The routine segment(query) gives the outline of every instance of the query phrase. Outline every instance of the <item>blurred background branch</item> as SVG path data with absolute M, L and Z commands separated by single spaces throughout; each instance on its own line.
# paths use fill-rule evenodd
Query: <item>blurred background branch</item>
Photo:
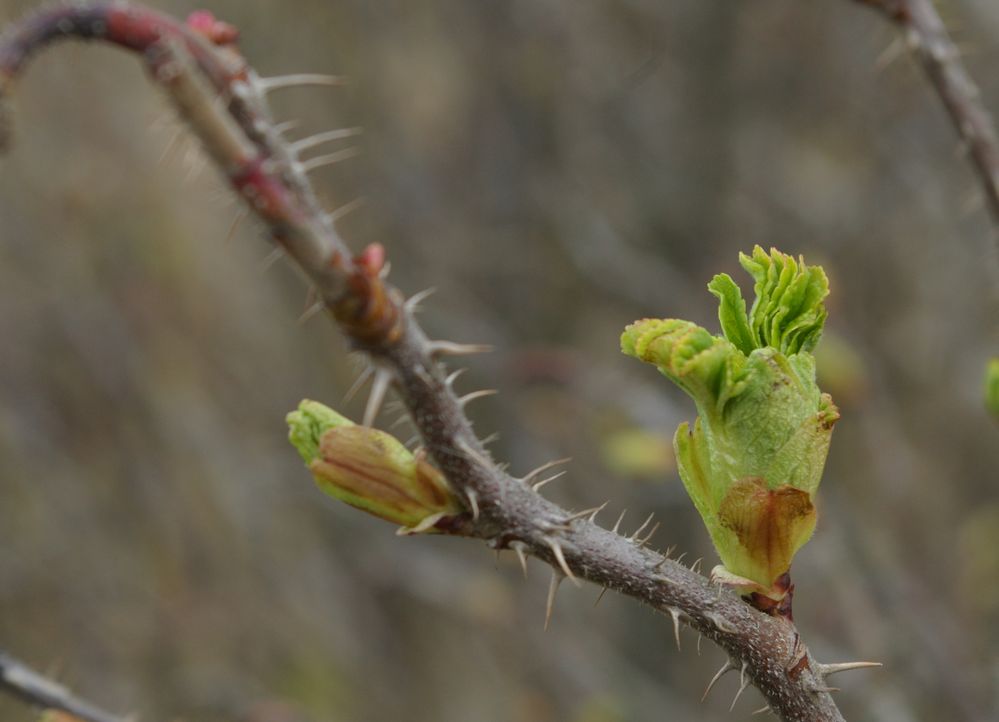
M 91 703 L 74 695 L 69 689 L 34 670 L 0 650 L 0 688 L 28 703 L 42 710 L 57 710 L 65 712 L 84 722 L 126 722 L 126 718 L 117 716 L 103 710 Z
M 982 183 L 985 199 L 997 228 L 992 236 L 999 245 L 999 142 L 992 117 L 984 105 L 981 92 L 965 68 L 958 48 L 950 38 L 945 25 L 931 0 L 858 0 L 881 11 L 898 26 L 908 47 L 916 54 L 931 84 L 945 107 Z

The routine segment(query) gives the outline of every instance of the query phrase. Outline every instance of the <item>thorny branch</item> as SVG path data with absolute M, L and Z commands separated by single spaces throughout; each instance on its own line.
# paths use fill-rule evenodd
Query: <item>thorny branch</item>
M 999 139 L 991 116 L 983 104 L 979 90 L 962 63 L 959 51 L 949 36 L 947 30 L 931 0 L 856 0 L 882 12 L 902 30 L 906 43 L 919 59 L 930 82 L 943 103 L 951 120 L 964 144 L 982 183 L 985 198 L 995 225 L 999 231 Z M 999 233 L 995 240 L 999 244 Z
M 535 489 L 538 473 L 515 479 L 497 467 L 473 431 L 441 360 L 446 356 L 477 352 L 483 348 L 428 339 L 413 318 L 413 302 L 383 280 L 387 269 L 383 249 L 375 244 L 353 257 L 335 229 L 336 212 L 328 215 L 319 205 L 305 172 L 318 161 L 301 161 L 297 151 L 305 146 L 285 142 L 269 111 L 265 95 L 273 88 L 294 83 L 336 82 L 324 76 L 293 76 L 286 79 L 261 79 L 235 49 L 236 29 L 200 14 L 185 25 L 144 7 L 117 2 L 75 2 L 40 10 L 10 28 L 0 43 L 0 101 L 4 100 L 29 56 L 52 41 L 69 37 L 107 42 L 138 53 L 249 209 L 268 227 L 273 242 L 302 268 L 316 296 L 356 347 L 367 355 L 375 378 L 365 423 L 370 423 L 390 384 L 408 408 L 429 455 L 465 500 L 467 510 L 446 532 L 485 540 L 492 547 L 535 556 L 553 567 L 552 596 L 563 578 L 584 579 L 638 599 L 672 619 L 674 625 L 685 623 L 723 648 L 740 674 L 740 693 L 750 682 L 759 688 L 773 712 L 786 721 L 817 722 L 842 720 L 825 676 L 857 665 L 821 665 L 812 658 L 791 622 L 763 614 L 685 566 L 644 546 L 649 537 L 625 537 L 594 524 L 595 514 L 575 515 L 546 500 Z
M 126 722 L 125 718 L 109 713 L 78 697 L 65 687 L 39 673 L 0 650 L 0 688 L 30 704 L 45 710 L 58 710 L 69 714 L 85 722 Z

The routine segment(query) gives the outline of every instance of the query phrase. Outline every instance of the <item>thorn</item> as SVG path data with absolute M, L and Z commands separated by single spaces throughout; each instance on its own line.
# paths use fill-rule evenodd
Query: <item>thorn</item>
M 676 560 L 677 563 L 680 564 L 685 556 L 687 552 L 684 552 L 680 554 L 680 555 Z
M 416 293 L 404 302 L 404 306 L 407 311 L 412 314 L 417 312 L 419 309 L 419 304 L 424 300 L 436 292 L 436 287 L 430 287 L 428 288 Z
M 556 466 L 568 463 L 572 459 L 569 457 L 563 458 L 547 462 L 531 471 L 523 477 L 522 481 L 526 484 L 531 484 L 533 479 L 550 469 Z
M 356 394 L 363 385 L 374 372 L 374 368 L 368 364 L 360 373 L 344 397 L 342 403 L 347 404 Z
M 578 512 L 574 513 L 560 521 L 560 524 L 567 525 L 582 518 L 590 516 L 594 516 L 607 506 L 609 501 L 601 505 Z
M 568 472 L 564 470 L 539 481 L 532 485 L 532 490 L 536 492 L 549 483 L 561 477 Z
M 187 172 L 185 178 L 185 182 L 190 182 L 199 175 L 206 165 L 206 161 L 203 155 L 199 151 L 198 146 L 192 145 L 186 151 L 182 162 L 187 168 Z
M 691 572 L 699 573 L 701 567 L 701 563 L 704 557 L 699 557 L 690 567 Z
M 905 45 L 899 38 L 895 38 L 876 59 L 874 67 L 876 71 L 880 72 L 888 67 L 904 53 L 906 49 Z
M 156 162 L 157 167 L 161 165 L 176 147 L 179 141 L 182 136 L 183 130 L 182 128 L 175 129 Z
M 597 597 L 594 603 L 594 608 L 597 607 L 609 588 L 609 587 L 604 586 L 601 591 Z
M 559 586 L 564 576 L 556 570 L 553 569 L 549 589 L 546 606 L 546 615 L 545 619 L 544 630 L 548 630 L 552 614 L 556 594 Z
M 759 709 L 752 712 L 750 716 L 754 716 L 766 713 L 771 710 L 769 704 L 764 706 Z
M 817 673 L 820 677 L 824 677 L 841 672 L 859 669 L 878 667 L 883 667 L 883 664 L 879 662 L 859 661 L 855 662 L 824 664 L 817 664 Z
M 702 635 L 699 631 L 698 633 L 696 645 L 696 652 L 699 657 L 701 653 L 701 647 Z
M 674 627 L 674 636 L 678 651 L 681 651 L 680 636 L 680 610 L 674 607 L 669 607 L 669 613 L 672 618 Z
M 497 441 L 500 437 L 499 432 L 495 432 L 479 440 L 479 443 L 484 446 L 486 446 Z
M 365 198 L 362 196 L 355 199 L 341 206 L 329 213 L 326 217 L 330 223 L 335 223 L 365 203 Z
M 289 131 L 294 129 L 300 125 L 300 121 L 296 120 L 290 120 L 274 125 L 273 130 L 276 134 L 281 135 Z
M 445 385 L 449 387 L 453 386 L 454 381 L 465 372 L 468 370 L 465 368 L 459 368 L 448 375 L 445 380 Z
M 644 547 L 649 541 L 659 528 L 662 522 L 657 522 L 646 536 L 640 540 L 636 541 L 636 546 L 640 548 Z
M 840 691 L 840 688 L 825 686 L 814 686 L 810 688 L 810 692 L 817 693 L 829 693 L 836 692 Z
M 609 500 L 598 507 L 596 507 L 591 515 L 590 514 L 589 521 L 594 524 L 596 517 L 599 513 L 601 511 L 608 505 L 610 500 Z
M 337 86 L 345 84 L 345 79 L 338 76 L 305 73 L 303 74 L 293 74 L 268 78 L 254 78 L 253 83 L 255 89 L 264 94 L 268 93 L 274 90 L 288 87 L 305 86 Z
M 645 530 L 645 529 L 654 517 L 654 511 L 643 523 L 628 539 L 630 542 L 634 542 L 640 533 Z
M 734 710 L 734 707 L 741 695 L 748 685 L 748 681 L 745 674 L 747 663 L 743 660 L 740 670 L 740 685 L 730 706 L 730 712 Z
M 319 168 L 330 165 L 358 156 L 361 152 L 359 149 L 351 147 L 342 150 L 308 159 L 309 160 L 299 162 L 298 166 L 303 173 L 307 173 Z
M 224 245 L 227 245 L 231 242 L 243 220 L 249 216 L 249 210 L 243 206 L 237 212 L 228 229 L 224 239 Z
M 478 521 L 480 513 L 478 502 L 477 494 L 474 489 L 467 489 L 465 493 L 472 511 L 473 521 Z
M 407 413 L 403 413 L 394 421 L 390 424 L 388 428 L 392 429 L 396 428 L 411 420 Z
M 544 540 L 552 550 L 553 554 L 564 574 L 567 577 L 578 587 L 582 586 L 581 582 L 574 576 L 566 561 L 561 545 L 558 541 L 550 537 L 545 537 Z
M 325 301 L 319 300 L 314 302 L 306 308 L 296 321 L 299 325 L 303 325 L 326 307 Z
M 515 552 L 522 568 L 524 578 L 527 579 L 527 571 L 526 544 L 521 541 L 512 541 L 509 545 Z
M 626 513 L 627 509 L 623 509 L 619 517 L 612 530 L 613 535 L 614 534 L 618 533 L 619 528 L 622 521 Z
M 675 550 L 675 545 L 670 545 L 672 546 L 668 547 L 664 554 L 665 558 L 667 558 L 668 559 Z
M 362 421 L 362 425 L 369 427 L 373 426 L 380 410 L 391 382 L 392 377 L 391 372 L 383 369 L 377 369 L 374 373 L 374 377 Z
M 355 136 L 362 133 L 363 129 L 359 127 L 337 129 L 316 134 L 294 142 L 290 144 L 290 149 L 292 153 L 296 155 L 303 151 L 318 145 L 331 141 Z
M 498 389 L 482 389 L 484 390 L 475 391 L 458 398 L 458 402 L 461 407 L 463 407 L 472 401 L 479 398 L 490 396 L 498 394 Z
M 492 461 L 477 450 L 463 438 L 459 438 L 458 443 L 459 449 L 472 458 L 482 466 L 489 467 L 493 465 Z
M 653 572 L 657 572 L 661 570 L 665 565 L 669 561 L 668 556 L 664 555 L 661 559 L 653 568 Z
M 261 274 L 266 273 L 279 260 L 284 257 L 285 251 L 283 247 L 277 246 L 258 264 L 258 269 Z
M 462 344 L 446 341 L 429 341 L 427 350 L 430 355 L 469 355 L 492 352 L 493 348 L 491 345 L 481 344 Z
M 709 682 L 704 692 L 700 701 L 703 703 L 715 684 L 729 671 L 734 669 L 730 659 L 726 659 L 724 664 L 716 673 Z

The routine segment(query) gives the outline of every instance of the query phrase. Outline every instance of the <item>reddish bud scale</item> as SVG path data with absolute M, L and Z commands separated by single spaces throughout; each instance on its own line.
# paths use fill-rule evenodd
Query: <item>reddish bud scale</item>
M 395 342 L 401 335 L 403 330 L 399 299 L 393 299 L 379 275 L 384 262 L 384 250 L 379 260 L 379 251 L 369 246 L 354 262 L 354 269 L 348 281 L 349 291 L 333 308 L 334 315 L 353 339 L 368 347 L 374 347 Z
M 210 12 L 206 10 L 199 10 L 191 13 L 188 17 L 186 23 L 191 29 L 208 39 L 212 44 L 220 46 L 232 45 L 239 39 L 239 31 L 234 26 L 219 20 Z
M 358 265 L 363 266 L 369 274 L 380 274 L 384 266 L 386 256 L 384 246 L 379 243 L 373 243 L 368 245 L 356 259 Z
M 784 618 L 793 623 L 793 614 L 792 609 L 794 586 L 791 581 L 789 572 L 785 572 L 776 579 L 773 585 L 773 591 L 785 593 L 782 599 L 776 600 L 758 592 L 754 592 L 744 598 L 757 609 L 769 615 Z

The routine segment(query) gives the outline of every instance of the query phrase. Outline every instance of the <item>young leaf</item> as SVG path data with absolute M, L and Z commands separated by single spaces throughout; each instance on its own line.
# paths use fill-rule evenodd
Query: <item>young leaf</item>
M 742 266 L 754 277 L 756 297 L 749 314 L 738 286 L 725 274 L 716 275 L 707 288 L 719 299 L 719 318 L 724 335 L 718 337 L 690 322 L 674 319 L 645 319 L 627 326 L 621 338 L 623 352 L 651 363 L 692 397 L 699 414 L 693 425 L 681 424 L 674 437 L 678 470 L 687 491 L 704 522 L 724 566 L 720 578 L 734 580 L 745 592 L 756 592 L 781 601 L 789 590 L 786 576 L 795 553 L 809 538 L 816 524 L 814 501 L 838 411 L 827 394 L 821 393 L 815 381 L 815 362 L 810 352 L 818 341 L 827 314 L 822 302 L 829 290 L 824 271 L 773 249 L 769 254 L 757 246 L 751 256 L 741 255 Z

